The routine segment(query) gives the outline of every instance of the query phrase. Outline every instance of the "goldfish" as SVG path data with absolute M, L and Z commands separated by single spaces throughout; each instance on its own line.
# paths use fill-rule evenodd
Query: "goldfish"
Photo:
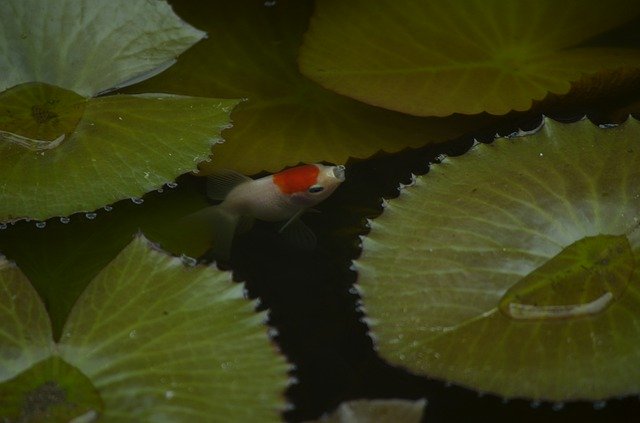
M 312 231 L 299 219 L 302 214 L 330 196 L 345 179 L 345 167 L 341 165 L 335 166 L 328 166 L 321 164 L 304 164 L 256 180 L 231 170 L 219 171 L 207 177 L 207 195 L 209 199 L 221 201 L 218 205 L 208 207 L 187 217 L 191 221 L 207 222 L 213 233 L 214 239 L 214 256 L 225 259 L 229 257 L 232 242 L 236 233 L 248 230 L 256 219 L 269 222 L 284 222 L 278 231 L 287 237 L 290 242 L 302 248 L 311 249 L 315 246 L 316 238 Z

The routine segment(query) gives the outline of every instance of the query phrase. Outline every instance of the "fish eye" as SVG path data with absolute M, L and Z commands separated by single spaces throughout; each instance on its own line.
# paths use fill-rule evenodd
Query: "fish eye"
M 315 185 L 313 186 L 311 186 L 308 190 L 309 193 L 318 193 L 324 190 L 324 188 L 323 186 Z

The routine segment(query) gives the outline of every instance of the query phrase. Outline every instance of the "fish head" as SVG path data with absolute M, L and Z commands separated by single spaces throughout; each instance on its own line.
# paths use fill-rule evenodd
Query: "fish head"
M 335 166 L 328 166 L 321 164 L 310 164 L 308 165 L 303 165 L 288 169 L 273 175 L 273 180 L 282 194 L 287 196 L 293 204 L 303 207 L 311 207 L 321 202 L 331 195 L 335 190 L 345 179 L 345 167 L 341 165 Z

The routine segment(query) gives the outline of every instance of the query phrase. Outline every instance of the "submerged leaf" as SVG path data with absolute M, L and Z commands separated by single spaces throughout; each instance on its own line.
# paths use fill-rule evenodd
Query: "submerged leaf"
M 182 22 L 172 11 L 165 0 L 145 1 L 114 0 L 107 2 L 99 0 L 3 0 L 0 4 L 3 34 L 0 38 L 0 92 L 19 84 L 27 82 L 42 82 L 72 90 L 84 96 L 92 96 L 105 90 L 129 84 L 154 74 L 164 69 L 175 61 L 175 57 L 204 37 L 204 33 Z
M 436 1 L 424 2 L 386 0 L 373 7 L 365 0 L 344 2 L 337 0 L 320 0 L 300 52 L 300 66 L 302 73 L 328 88 L 370 104 L 420 116 L 445 116 L 455 113 L 474 114 L 484 112 L 501 115 L 513 110 L 528 110 L 534 100 L 542 100 L 548 93 L 565 94 L 582 75 L 627 67 L 640 68 L 640 49 L 589 46 L 584 43 L 595 36 L 631 20 L 640 13 L 640 3 L 628 0 L 600 3 L 540 1 L 480 0 L 461 2 Z
M 79 299 L 65 325 L 62 338 L 55 348 L 60 357 L 36 365 L 41 358 L 33 355 L 29 328 L 18 318 L 22 315 L 34 315 L 47 319 L 44 309 L 24 277 L 17 278 L 13 268 L 0 273 L 0 286 L 12 293 L 16 283 L 27 286 L 14 292 L 24 297 L 18 304 L 10 295 L 0 297 L 0 309 L 19 334 L 6 339 L 0 337 L 0 351 L 10 351 L 7 342 L 21 346 L 13 351 L 19 356 L 24 356 L 34 367 L 10 381 L 3 375 L 0 392 L 11 390 L 12 403 L 2 405 L 15 413 L 26 401 L 45 390 L 55 399 L 47 405 L 65 408 L 74 397 L 70 392 L 85 396 L 78 400 L 83 407 L 89 403 L 95 411 L 96 400 L 82 381 L 83 389 L 78 390 L 79 374 L 73 373 L 70 366 L 77 368 L 95 388 L 104 407 L 101 416 L 106 420 L 166 421 L 206 420 L 235 421 L 255 419 L 259 421 L 278 421 L 278 412 L 283 406 L 281 392 L 286 383 L 287 365 L 270 344 L 263 322 L 264 315 L 254 313 L 253 304 L 244 299 L 242 285 L 232 283 L 230 275 L 208 267 L 185 267 L 180 260 L 155 251 L 144 238 L 138 237 L 97 275 Z M 47 328 L 48 343 L 52 348 L 51 329 Z M 52 377 L 42 385 L 45 375 Z
M 469 118 L 423 119 L 383 110 L 331 93 L 305 78 L 298 72 L 296 60 L 297 51 L 312 8 L 312 2 L 280 0 L 271 7 L 262 0 L 253 0 L 248 2 L 210 1 L 206 7 L 191 1 L 178 0 L 171 2 L 178 13 L 189 22 L 208 31 L 209 37 L 181 56 L 177 64 L 158 76 L 134 87 L 129 88 L 127 92 L 167 91 L 179 94 L 219 97 L 247 97 L 248 101 L 238 106 L 233 115 L 234 127 L 224 133 L 226 143 L 215 148 L 215 161 L 203 164 L 203 170 L 210 171 L 214 168 L 231 168 L 246 174 L 254 174 L 264 170 L 274 172 L 291 165 L 324 161 L 343 165 L 350 157 L 366 158 L 379 151 L 396 152 L 405 148 L 450 140 L 487 123 L 490 119 L 485 116 Z
M 390 361 L 419 373 L 508 397 L 522 397 L 560 401 L 579 399 L 593 400 L 640 392 L 640 314 L 640 272 L 637 268 L 640 256 L 640 160 L 639 149 L 640 123 L 631 118 L 621 127 L 602 129 L 585 120 L 565 125 L 546 119 L 543 126 L 530 136 L 498 140 L 489 145 L 478 145 L 467 154 L 433 166 L 427 175 L 416 179 L 414 186 L 405 188 L 398 199 L 389 201 L 382 216 L 372 222 L 372 232 L 364 239 L 362 257 L 356 261 L 364 304 L 381 355 Z
M 334 412 L 319 419 L 318 422 L 331 423 L 395 423 L 399 422 L 408 423 L 418 423 L 422 421 L 426 400 L 420 400 L 414 401 L 395 399 L 380 399 L 376 400 L 356 400 L 343 403 Z
M 78 211 L 91 211 L 124 198 L 139 197 L 186 172 L 196 170 L 197 163 L 209 157 L 211 146 L 220 140 L 220 132 L 229 126 L 229 116 L 237 101 L 176 96 L 163 94 L 120 95 L 84 100 L 67 90 L 36 83 L 16 87 L 0 94 L 0 130 L 21 136 L 23 141 L 0 136 L 0 220 L 38 219 L 43 220 L 53 216 L 65 216 Z M 44 138 L 45 140 L 24 140 L 28 137 Z

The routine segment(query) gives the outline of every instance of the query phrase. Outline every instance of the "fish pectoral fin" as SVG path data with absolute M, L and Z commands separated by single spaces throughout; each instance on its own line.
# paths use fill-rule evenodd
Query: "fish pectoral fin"
M 241 184 L 247 182 L 252 181 L 252 179 L 246 176 L 232 170 L 225 169 L 223 170 L 218 170 L 207 176 L 206 191 L 207 197 L 212 200 L 223 200 L 232 189 Z
M 317 239 L 313 231 L 299 219 L 290 219 L 279 231 L 287 242 L 293 246 L 305 250 L 312 250 L 316 247 Z
M 255 222 L 255 219 L 249 216 L 241 216 L 238 221 L 237 229 L 236 230 L 238 234 L 243 234 L 251 230 Z
M 305 209 L 301 209 L 295 213 L 279 230 L 278 232 L 281 233 L 297 219 L 305 212 Z

